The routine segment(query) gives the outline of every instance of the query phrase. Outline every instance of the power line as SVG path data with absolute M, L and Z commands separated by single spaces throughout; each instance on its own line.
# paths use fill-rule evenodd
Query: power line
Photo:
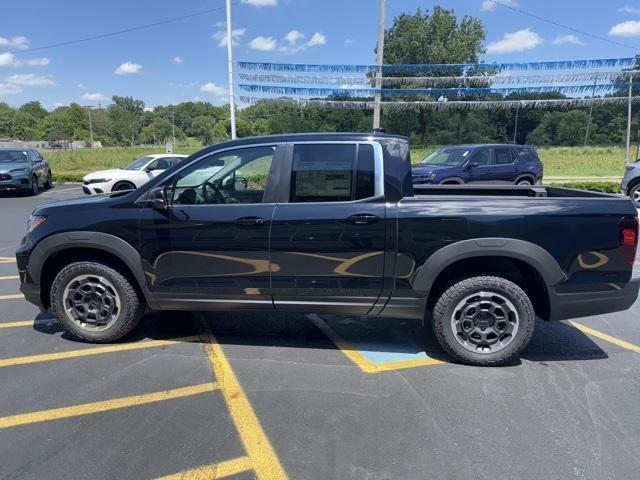
M 572 27 L 526 11 L 512 5 L 507 4 L 497 0 L 488 0 L 495 4 L 519 13 L 556 26 L 591 38 L 637 51 L 638 47 L 606 38 L 601 36 L 577 29 Z
M 28 53 L 66 46 L 74 45 L 91 41 L 115 36 L 168 24 L 222 10 L 226 7 L 222 4 L 221 6 L 200 11 L 147 24 L 137 26 L 129 28 L 83 38 L 56 43 L 43 46 L 19 50 L 8 51 L 9 53 L 16 54 Z M 232 3 L 246 3 L 246 0 L 240 0 L 241 1 Z

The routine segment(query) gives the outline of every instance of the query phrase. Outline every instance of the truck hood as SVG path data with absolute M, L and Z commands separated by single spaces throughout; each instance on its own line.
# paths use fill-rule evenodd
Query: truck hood
M 11 173 L 12 170 L 30 170 L 30 166 L 28 163 L 20 162 L 16 162 L 14 163 L 0 163 L 0 173 Z

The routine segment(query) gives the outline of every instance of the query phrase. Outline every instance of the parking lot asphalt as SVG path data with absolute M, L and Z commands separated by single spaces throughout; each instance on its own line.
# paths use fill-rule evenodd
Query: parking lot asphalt
M 139 328 L 123 342 L 109 345 L 80 344 L 64 334 L 49 313 L 42 314 L 19 295 L 17 273 L 12 254 L 26 228 L 26 218 L 37 204 L 83 195 L 77 186 L 60 186 L 34 197 L 0 195 L 0 479 L 258 478 L 263 479 L 637 479 L 640 466 L 640 303 L 625 312 L 563 322 L 537 323 L 533 339 L 518 364 L 497 368 L 478 368 L 455 364 L 440 350 L 432 334 L 413 321 L 336 316 L 251 313 L 148 313 Z

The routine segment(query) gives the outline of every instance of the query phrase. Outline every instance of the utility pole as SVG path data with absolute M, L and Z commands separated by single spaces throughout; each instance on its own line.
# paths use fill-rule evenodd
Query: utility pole
M 374 99 L 373 129 L 380 129 L 381 105 L 381 96 L 380 91 L 382 87 L 382 67 L 384 56 L 384 40 L 385 28 L 386 6 L 386 0 L 380 0 L 380 6 L 378 30 L 378 36 L 376 62 L 377 65 L 375 81 L 375 85 L 376 93 Z
M 518 123 L 518 119 L 520 103 L 517 103 L 516 107 L 516 111 L 514 129 L 513 140 L 513 144 L 516 144 L 517 130 Z
M 627 124 L 626 147 L 626 157 L 625 164 L 630 164 L 630 147 L 631 129 L 632 107 L 632 97 L 633 77 L 633 73 L 630 73 L 629 78 L 629 86 L 628 107 Z
M 87 109 L 88 113 L 89 121 L 90 135 L 91 143 L 91 147 L 93 147 L 94 141 L 93 131 L 92 126 L 92 120 L 91 111 L 93 107 L 89 106 L 84 107 Z
M 233 82 L 233 57 L 232 52 L 233 48 L 232 44 L 233 40 L 232 35 L 231 8 L 231 0 L 226 0 L 226 12 L 227 34 L 228 71 L 229 95 L 230 114 L 231 132 L 231 139 L 236 139 L 236 129 L 235 108 L 235 104 Z
M 174 149 L 176 148 L 175 129 L 175 125 L 174 118 L 175 114 L 172 110 L 171 114 L 172 124 L 172 139 L 173 145 L 172 145 Z
M 590 102 L 590 106 L 588 118 L 588 121 L 586 129 L 584 146 L 586 147 L 588 143 L 589 136 L 590 130 L 590 125 L 592 117 L 593 103 L 593 99 L 595 96 L 595 92 L 597 81 L 597 73 L 595 73 L 594 78 L 594 83 L 592 93 L 592 101 Z

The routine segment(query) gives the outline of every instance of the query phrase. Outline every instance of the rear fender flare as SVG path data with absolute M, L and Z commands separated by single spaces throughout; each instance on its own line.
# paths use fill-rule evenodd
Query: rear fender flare
M 434 282 L 441 272 L 457 261 L 473 258 L 490 256 L 495 257 L 505 257 L 520 260 L 528 264 L 538 272 L 547 286 L 553 286 L 567 278 L 557 262 L 548 251 L 533 243 L 521 240 L 496 237 L 492 238 L 472 239 L 460 241 L 439 249 L 425 261 L 423 265 L 418 268 L 413 281 L 413 289 L 422 296 L 428 296 Z

